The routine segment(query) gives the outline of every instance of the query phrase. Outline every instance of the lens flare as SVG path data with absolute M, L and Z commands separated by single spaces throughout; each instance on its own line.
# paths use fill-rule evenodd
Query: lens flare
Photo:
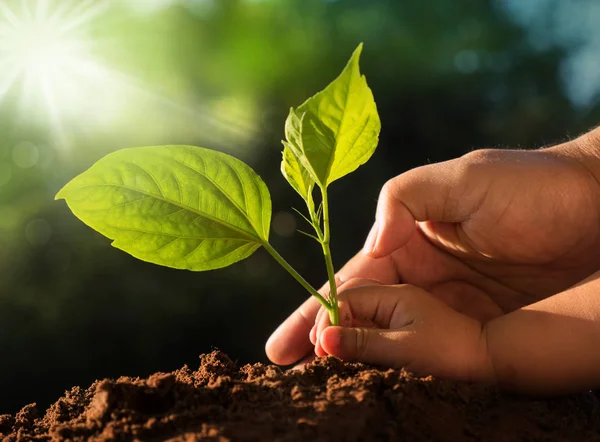
M 13 9 L 4 2 L 0 3 L 0 99 L 17 88 L 19 108 L 29 119 L 37 115 L 49 119 L 56 136 L 63 139 L 63 120 L 79 113 L 86 107 L 85 102 L 89 103 L 91 91 L 98 90 L 98 80 L 104 75 L 103 68 L 93 58 L 90 51 L 91 45 L 85 34 L 85 24 L 98 16 L 106 9 L 107 3 L 103 1 L 62 2 L 53 4 L 48 0 L 39 0 L 32 3 L 25 0 L 19 3 L 20 9 Z

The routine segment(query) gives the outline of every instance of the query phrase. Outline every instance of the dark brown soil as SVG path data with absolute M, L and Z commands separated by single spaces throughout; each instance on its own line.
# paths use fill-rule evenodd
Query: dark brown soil
M 276 367 L 257 364 L 238 368 L 225 354 L 216 351 L 201 357 L 201 366 L 196 372 L 186 367 L 171 373 L 157 373 L 146 379 L 123 377 L 115 381 L 110 380 L 96 381 L 88 390 L 75 386 L 48 409 L 44 415 L 39 415 L 35 405 L 28 405 L 15 415 L 0 415 L 0 438 L 4 441 L 111 441 L 115 440 L 170 441 L 211 440 L 313 441 L 600 441 L 600 400 L 592 393 L 551 400 L 533 400 L 508 395 L 496 389 L 425 378 L 419 379 L 403 371 L 381 370 L 359 364 L 346 364 L 332 358 L 317 359 L 304 370 L 283 371 Z

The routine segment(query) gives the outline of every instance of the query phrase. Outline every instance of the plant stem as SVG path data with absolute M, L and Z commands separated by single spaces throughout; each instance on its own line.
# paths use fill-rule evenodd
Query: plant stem
M 323 221 L 323 232 L 324 230 L 322 245 L 327 271 L 329 282 L 330 293 L 329 298 L 329 303 L 331 307 L 329 311 L 331 325 L 338 326 L 339 324 L 339 314 L 337 294 L 337 288 L 335 278 L 335 273 L 332 261 L 330 246 L 330 241 L 331 237 L 330 232 L 329 216 L 328 199 L 326 187 L 321 187 L 322 199 Z
M 289 272 L 298 282 L 328 310 L 331 314 L 332 307 L 327 300 L 302 277 L 269 243 L 266 242 L 262 244 L 265 248 L 281 266 Z M 337 303 L 335 307 L 337 311 Z

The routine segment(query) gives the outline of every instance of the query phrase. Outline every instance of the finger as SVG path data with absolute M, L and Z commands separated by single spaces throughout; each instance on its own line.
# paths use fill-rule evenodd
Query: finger
M 364 277 L 354 277 L 342 283 L 337 287 L 337 291 L 338 295 L 339 295 L 345 291 L 361 287 L 373 286 L 390 285 L 390 283 L 386 284 L 377 279 Z
M 328 353 L 324 350 L 323 349 L 319 342 L 317 340 L 317 342 L 314 349 L 314 354 L 319 357 L 326 356 L 327 354 Z
M 354 279 L 366 279 L 378 282 L 385 285 L 396 284 L 399 282 L 397 270 L 394 262 L 391 257 L 383 257 L 379 259 L 375 259 L 359 252 L 342 267 L 336 274 L 336 279 L 338 288 Z M 328 283 L 324 287 L 328 293 Z
M 312 327 L 309 333 L 309 339 L 313 346 L 316 345 L 317 342 L 316 337 L 316 322 L 315 323 Z M 315 320 L 318 321 L 318 318 L 319 314 L 317 314 L 317 319 Z
M 318 329 L 323 317 L 328 316 L 328 312 L 325 308 L 321 308 L 319 311 L 315 320 L 314 329 L 314 354 L 317 356 L 323 356 L 326 354 L 322 350 L 318 342 L 318 333 L 319 333 Z
M 420 288 L 408 285 L 383 285 L 379 286 L 363 286 L 345 291 L 340 295 L 339 304 L 340 314 L 350 316 L 350 321 L 345 321 L 341 325 L 353 326 L 365 324 L 372 324 L 379 328 L 399 328 L 411 322 L 417 312 L 421 310 L 421 305 L 426 305 L 431 296 Z M 319 331 L 324 332 L 324 328 Z
M 280 365 L 289 365 L 299 360 L 308 354 L 312 350 L 312 345 L 308 338 L 308 334 L 310 329 L 314 323 L 315 317 L 321 305 L 316 298 L 311 296 L 275 330 L 269 338 L 266 344 L 265 349 L 268 358 L 273 362 Z
M 314 325 L 311 329 L 309 336 L 310 340 L 313 345 L 317 345 L 317 327 L 323 314 L 327 314 L 327 310 L 322 306 L 319 310 L 316 316 Z M 337 288 L 338 292 L 342 286 L 343 287 L 348 284 L 355 285 L 360 278 L 353 278 L 349 281 L 345 282 L 340 282 L 338 277 L 336 274 Z M 326 297 L 329 301 L 331 295 L 330 292 L 328 283 L 327 283 L 319 290 L 325 294 L 326 291 Z
M 310 340 L 313 345 L 317 345 L 318 340 L 317 337 L 317 331 L 318 325 L 323 314 L 323 313 L 327 311 L 322 305 L 315 318 L 315 320 L 312 328 L 311 329 L 309 336 Z
M 319 336 L 323 329 L 331 325 L 330 316 L 329 312 L 323 309 L 318 316 L 315 323 L 316 332 L 315 333 L 316 340 L 315 347 L 315 354 L 318 356 L 323 356 L 327 354 L 322 348 L 319 342 Z
M 330 312 L 324 309 L 322 309 L 319 313 L 315 323 L 316 333 L 315 331 L 316 340 L 314 353 L 318 356 L 324 356 L 328 354 L 322 349 L 322 347 L 319 342 L 319 336 L 322 330 L 327 327 L 331 325 Z
M 359 330 L 368 329 L 363 325 L 367 325 L 382 329 L 393 328 L 399 328 L 412 323 L 417 312 L 415 299 L 415 295 L 426 300 L 430 297 L 427 293 L 416 287 L 404 285 L 397 286 L 365 286 L 347 290 L 340 295 L 339 307 L 341 315 L 348 317 L 346 329 L 354 327 Z M 331 326 L 328 317 L 322 316 L 317 327 L 317 343 L 318 351 L 314 351 L 318 356 L 330 354 L 331 345 L 328 347 L 326 337 Z
M 319 312 L 316 319 L 315 324 L 315 346 L 314 353 L 318 356 L 324 356 L 327 354 L 322 348 L 318 340 L 318 336 L 323 328 L 327 327 L 327 326 L 331 325 L 331 314 L 329 310 L 322 308 Z
M 361 287 L 372 286 L 382 286 L 381 282 L 373 279 L 363 278 L 354 278 L 340 285 L 338 289 L 338 297 L 339 321 L 340 321 L 339 325 L 348 326 L 357 325 L 353 323 L 353 316 L 347 303 L 344 302 L 344 292 Z M 315 345 L 318 345 L 318 336 L 322 330 L 331 325 L 331 322 L 329 312 L 323 308 L 319 312 L 315 322 L 314 333 Z
M 311 328 L 311 333 L 310 338 L 313 345 L 317 345 L 318 326 L 325 311 L 326 312 L 328 311 L 323 307 L 321 307 L 315 319 L 315 322 L 312 329 Z
M 314 324 L 317 313 L 321 305 L 314 297 L 310 297 L 275 330 L 267 342 L 265 350 L 269 359 L 276 364 L 287 365 L 294 363 L 309 354 L 314 349 L 309 337 L 310 331 Z M 390 257 L 379 259 L 374 259 L 358 253 L 336 274 L 336 281 L 338 286 L 344 282 L 357 277 L 367 278 L 379 281 L 384 284 L 394 284 L 398 282 L 398 276 L 394 262 Z M 325 284 L 319 292 L 325 296 L 329 293 L 329 284 Z
M 477 378 L 479 372 L 486 363 L 486 347 L 481 338 L 481 323 L 455 311 L 437 299 L 424 293 L 406 290 L 406 294 L 397 291 L 396 299 L 410 301 L 397 304 L 397 313 L 387 314 L 392 316 L 389 328 L 343 327 L 328 327 L 320 334 L 320 341 L 323 351 L 344 360 L 352 360 L 395 367 L 403 366 L 416 373 L 467 380 Z
M 371 328 L 365 328 L 329 327 L 323 331 L 320 337 L 320 342 L 324 351 L 328 354 L 347 361 L 356 361 L 393 367 L 405 366 L 408 360 L 405 348 L 410 347 L 408 343 L 415 334 L 410 330 L 387 330 Z
M 364 253 L 374 258 L 379 258 L 387 255 L 401 247 L 410 239 L 415 230 L 415 221 L 434 221 L 456 223 L 465 221 L 476 211 L 485 195 L 486 186 L 477 184 L 477 174 L 469 173 L 477 164 L 477 156 L 472 154 L 461 158 L 440 163 L 423 166 L 409 171 L 390 180 L 383 186 L 378 202 L 375 224 L 365 244 Z
M 377 280 L 369 278 L 352 278 L 339 286 L 337 291 L 338 297 L 338 303 L 340 326 L 352 326 L 353 319 L 351 314 L 345 306 L 343 302 L 344 297 L 343 293 L 349 290 L 361 287 L 374 286 L 381 286 L 385 284 Z

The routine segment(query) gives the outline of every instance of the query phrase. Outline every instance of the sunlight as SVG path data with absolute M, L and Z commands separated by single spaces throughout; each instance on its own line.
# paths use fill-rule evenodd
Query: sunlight
M 108 4 L 104 1 L 89 1 L 76 2 L 64 1 L 51 4 L 50 0 L 39 0 L 35 2 L 21 1 L 19 9 L 11 9 L 6 3 L 0 3 L 0 100 L 14 89 L 18 89 L 18 104 L 21 112 L 29 117 L 39 114 L 50 122 L 54 134 L 58 139 L 60 145 L 66 145 L 63 130 L 63 118 L 79 114 L 89 107 L 89 103 L 101 93 L 98 82 L 105 72 L 92 57 L 90 53 L 90 43 L 84 34 L 82 26 L 103 12 Z
M 139 108 L 145 109 L 144 125 L 148 124 L 148 118 L 151 114 L 162 124 L 150 126 L 155 130 L 178 130 L 181 124 L 201 135 L 204 140 L 225 143 L 245 142 L 255 135 L 255 123 L 251 118 L 254 110 L 235 103 L 225 104 L 213 98 L 205 103 L 182 103 L 154 91 L 151 85 L 100 61 L 98 54 L 99 42 L 91 39 L 88 32 L 111 7 L 109 0 L 25 0 L 8 3 L 0 0 L 0 106 L 7 101 L 14 102 L 23 121 L 39 124 L 50 129 L 54 144 L 64 149 L 69 147 L 74 129 L 87 131 L 98 126 L 118 127 L 122 124 L 131 126 L 139 121 Z M 167 108 L 172 119 L 167 125 L 164 115 Z

